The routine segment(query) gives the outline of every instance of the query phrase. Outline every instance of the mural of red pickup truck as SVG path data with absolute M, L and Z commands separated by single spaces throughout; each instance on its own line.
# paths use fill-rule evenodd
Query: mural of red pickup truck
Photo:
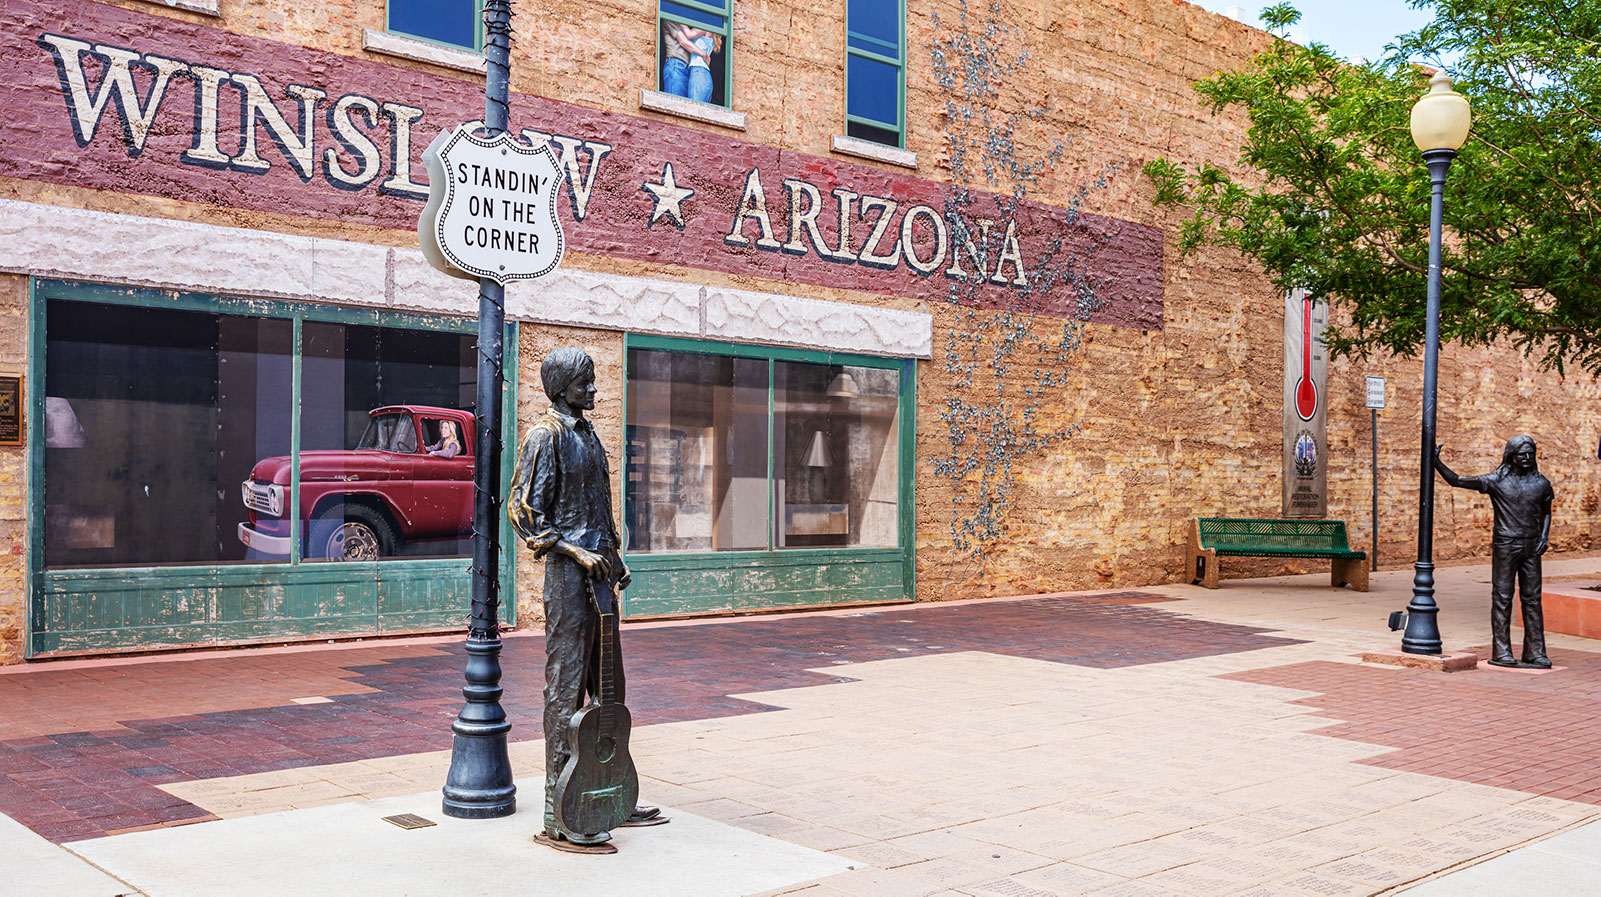
M 473 417 L 468 411 L 417 405 L 393 405 L 370 410 L 367 428 L 352 450 L 301 450 L 300 509 L 305 557 L 368 562 L 393 555 L 417 543 L 455 541 L 471 533 L 473 506 Z M 241 490 L 250 518 L 238 527 L 239 540 L 263 556 L 288 556 L 291 545 L 289 519 L 292 461 L 288 455 L 258 460 Z

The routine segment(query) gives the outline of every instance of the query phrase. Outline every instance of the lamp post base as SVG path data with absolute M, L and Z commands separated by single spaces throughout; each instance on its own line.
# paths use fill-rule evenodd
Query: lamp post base
M 454 734 L 451 762 L 443 792 L 442 812 L 448 817 L 472 819 L 497 818 L 513 814 L 516 808 L 514 783 L 509 756 L 507 737 L 511 727 L 499 703 L 502 691 L 499 685 L 501 641 L 498 636 L 475 633 L 467 639 L 466 650 L 469 656 L 464 693 L 468 701 L 451 727 Z
M 1409 654 L 1428 655 L 1440 655 L 1444 649 L 1437 622 L 1438 608 L 1433 596 L 1434 590 L 1433 563 L 1419 561 L 1415 566 L 1413 597 L 1407 608 L 1407 622 L 1402 641 L 1402 651 Z

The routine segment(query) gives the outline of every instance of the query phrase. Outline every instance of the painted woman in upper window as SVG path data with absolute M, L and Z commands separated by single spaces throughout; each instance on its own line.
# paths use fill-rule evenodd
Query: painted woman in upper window
M 711 32 L 684 26 L 681 30 L 683 36 L 688 42 L 687 50 L 690 54 L 688 64 L 688 97 L 699 102 L 709 102 L 713 89 L 713 80 L 711 70 L 711 56 L 721 48 L 721 37 Z

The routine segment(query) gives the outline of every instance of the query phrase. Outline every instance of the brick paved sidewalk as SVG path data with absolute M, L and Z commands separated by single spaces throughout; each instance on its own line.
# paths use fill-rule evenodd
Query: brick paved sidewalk
M 1378 573 L 1371 594 L 1326 588 L 1326 575 L 1229 583 L 1215 592 L 1189 587 L 624 628 L 636 751 L 648 798 L 739 828 L 859 860 L 867 866 L 795 891 L 810 897 L 844 894 L 1371 894 L 1403 886 L 1601 816 L 1601 717 L 1591 712 L 1601 684 L 1601 643 L 1553 637 L 1558 670 L 1541 675 L 1488 669 L 1452 675 L 1358 665 L 1352 654 L 1393 644 L 1382 617 L 1405 603 L 1410 573 Z M 0 812 L 55 841 L 438 789 L 461 684 L 461 654 L 453 640 L 41 666 L 0 674 Z M 539 637 L 508 638 L 505 681 L 519 778 L 539 776 Z M 1441 571 L 1442 624 L 1450 651 L 1483 643 L 1482 567 Z M 1551 561 L 1551 575 L 1601 576 L 1601 559 Z

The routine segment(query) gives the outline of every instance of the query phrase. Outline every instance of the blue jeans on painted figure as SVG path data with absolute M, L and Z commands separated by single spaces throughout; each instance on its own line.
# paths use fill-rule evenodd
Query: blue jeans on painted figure
M 688 97 L 702 103 L 709 102 L 713 88 L 712 76 L 709 68 L 700 66 L 691 66 L 688 71 Z
M 663 63 L 662 76 L 662 87 L 664 93 L 684 97 L 689 97 L 687 64 L 682 60 L 670 58 Z

